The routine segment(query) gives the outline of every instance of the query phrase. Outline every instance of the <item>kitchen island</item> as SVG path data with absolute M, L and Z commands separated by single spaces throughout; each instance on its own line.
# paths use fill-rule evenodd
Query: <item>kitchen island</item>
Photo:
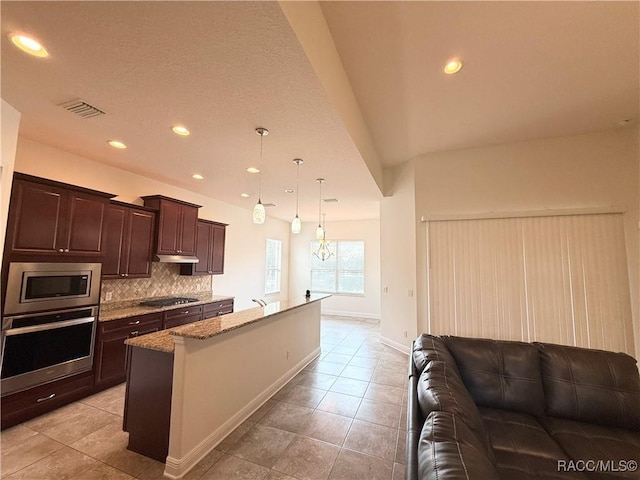
M 320 354 L 320 301 L 329 295 L 314 295 L 309 298 L 278 302 L 205 320 L 178 328 L 157 332 L 127 340 L 129 358 L 125 406 L 124 429 L 130 433 L 128 448 L 166 463 L 165 476 L 169 478 L 181 478 L 200 460 L 301 370 Z

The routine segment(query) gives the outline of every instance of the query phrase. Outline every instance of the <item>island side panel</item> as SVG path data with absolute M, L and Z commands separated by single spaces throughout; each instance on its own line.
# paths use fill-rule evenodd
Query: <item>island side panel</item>
M 176 337 L 173 402 L 171 416 L 171 431 L 165 476 L 178 477 L 184 474 L 281 387 L 285 384 L 320 353 L 320 300 L 280 313 L 256 323 L 204 340 Z
M 123 429 L 129 433 L 128 449 L 165 463 L 168 451 L 171 407 L 173 384 L 173 354 L 144 348 L 128 346 L 129 366 L 127 376 L 125 399 L 125 413 Z

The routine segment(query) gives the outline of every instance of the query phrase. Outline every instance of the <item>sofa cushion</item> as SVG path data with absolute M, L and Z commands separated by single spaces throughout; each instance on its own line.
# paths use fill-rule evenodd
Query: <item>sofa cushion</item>
M 558 443 L 548 434 L 536 418 L 528 414 L 481 407 L 479 410 L 489 436 L 490 442 L 494 450 L 496 467 L 500 474 L 501 479 L 509 480 L 518 479 L 562 479 L 585 478 L 581 472 L 558 471 L 558 460 L 567 462 L 569 458 Z
M 537 343 L 541 357 L 542 375 L 546 399 L 546 411 L 549 416 L 565 418 L 640 431 L 640 379 L 635 359 L 626 354 L 574 347 Z
M 563 449 L 574 462 L 565 464 L 560 466 L 562 470 L 572 469 L 584 471 L 587 477 L 600 480 L 640 479 L 640 473 L 637 468 L 640 457 L 640 433 L 625 429 L 609 427 L 571 420 L 547 417 L 540 421 L 550 435 Z
M 425 419 L 434 411 L 440 411 L 455 414 L 458 419 L 466 424 L 469 429 L 474 433 L 488 454 L 492 453 L 478 408 L 467 391 L 457 372 L 444 362 L 438 361 L 430 361 L 418 379 L 417 388 L 418 403 Z
M 520 342 L 467 338 L 450 336 L 442 338 L 456 362 L 463 381 L 476 404 L 482 406 L 538 415 L 543 414 L 545 405 L 538 349 L 531 344 Z
M 448 349 L 440 337 L 423 334 L 414 340 L 412 356 L 415 367 L 418 374 L 422 373 L 427 364 L 432 361 L 441 361 L 453 366 L 455 368 L 455 362 Z
M 495 480 L 499 478 L 492 461 L 487 454 L 485 447 L 478 440 L 476 436 L 457 415 L 445 412 L 434 411 L 427 418 L 421 433 L 418 446 L 418 479 L 427 480 Z

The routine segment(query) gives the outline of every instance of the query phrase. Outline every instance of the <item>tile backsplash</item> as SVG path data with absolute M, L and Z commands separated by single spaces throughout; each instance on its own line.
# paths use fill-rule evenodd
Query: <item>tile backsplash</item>
M 208 275 L 198 276 L 179 276 L 180 265 L 171 263 L 153 263 L 151 277 L 136 279 L 115 279 L 102 281 L 101 298 L 101 305 L 106 306 L 110 304 L 147 298 L 187 294 L 192 293 L 212 293 L 212 276 Z M 112 298 L 107 303 L 106 298 L 106 292 L 112 292 Z

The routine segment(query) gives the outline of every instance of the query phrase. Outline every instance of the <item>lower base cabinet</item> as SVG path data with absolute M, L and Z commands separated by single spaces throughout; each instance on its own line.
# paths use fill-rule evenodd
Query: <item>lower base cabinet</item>
M 132 347 L 129 351 L 132 368 L 128 369 L 127 387 L 125 395 L 125 403 L 123 429 L 129 433 L 128 449 L 164 463 L 168 454 L 173 378 L 173 354 L 136 347 Z
M 6 396 L 1 398 L 1 428 L 4 429 L 12 426 L 87 396 L 93 392 L 93 372 L 90 371 L 52 382 Z
M 95 386 L 105 388 L 125 381 L 127 368 L 125 339 L 155 332 L 162 329 L 162 312 L 109 321 L 100 323 L 98 327 L 95 357 Z

